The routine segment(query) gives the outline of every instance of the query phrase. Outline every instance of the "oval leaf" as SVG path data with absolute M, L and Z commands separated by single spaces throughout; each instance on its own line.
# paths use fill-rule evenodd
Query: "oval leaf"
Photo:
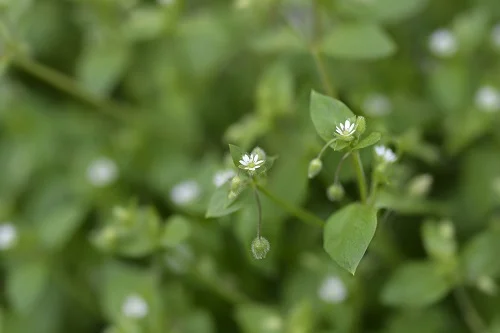
M 355 149 L 360 149 L 365 148 L 374 144 L 378 142 L 381 138 L 381 134 L 378 132 L 372 132 L 372 133 L 360 141 L 354 148 Z
M 354 275 L 357 267 L 368 247 L 375 233 L 377 222 L 376 209 L 358 203 L 354 203 L 347 206 L 330 216 L 326 223 L 324 231 L 324 249 L 340 266 Z
M 387 57 L 394 53 L 396 49 L 395 44 L 385 31 L 376 25 L 370 24 L 350 23 L 336 26 L 330 34 L 327 34 L 321 43 L 320 48 L 327 55 L 341 59 L 356 60 L 369 60 Z
M 311 118 L 318 134 L 322 138 L 326 141 L 328 141 L 333 138 L 335 131 L 336 125 L 339 124 L 347 119 L 355 117 L 351 110 L 344 104 L 340 101 L 313 91 L 312 90 L 310 101 L 310 112 Z
M 240 161 L 245 153 L 241 148 L 235 145 L 229 144 L 230 154 L 234 164 L 237 168 L 240 164 L 239 160 Z
M 229 199 L 228 196 L 230 189 L 230 185 L 231 184 L 227 183 L 220 187 L 215 191 L 210 200 L 209 205 L 205 217 L 210 218 L 221 217 L 235 212 L 241 208 L 242 204 L 241 202 L 235 202 Z M 241 192 L 240 197 L 244 194 Z
M 437 265 L 431 262 L 413 262 L 398 268 L 382 290 L 381 299 L 384 304 L 394 306 L 417 307 L 423 307 L 435 303 L 444 297 L 452 287 L 452 283 L 444 276 Z
M 180 244 L 186 240 L 190 236 L 191 230 L 191 225 L 190 221 L 186 218 L 182 216 L 178 215 L 174 215 L 168 219 L 164 227 L 163 232 L 161 239 L 161 242 L 163 246 L 172 248 Z

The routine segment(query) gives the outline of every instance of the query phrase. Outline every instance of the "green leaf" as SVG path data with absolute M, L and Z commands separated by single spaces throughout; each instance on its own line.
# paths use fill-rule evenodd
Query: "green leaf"
M 388 36 L 386 32 L 376 25 L 364 23 L 347 23 L 341 25 L 335 26 L 331 32 L 325 36 L 320 45 L 320 48 L 325 54 L 336 58 L 350 60 L 370 60 L 387 57 L 393 54 L 396 50 L 396 46 L 392 39 Z
M 500 275 L 500 262 L 498 259 L 498 255 L 500 252 L 500 230 L 489 230 L 478 235 L 471 239 L 466 245 L 462 254 L 463 269 L 464 269 L 466 278 L 471 281 L 475 281 L 482 276 L 496 277 Z
M 399 267 L 389 279 L 383 289 L 381 295 L 381 299 L 384 304 L 392 306 L 413 307 L 423 307 L 431 305 L 446 296 L 446 295 L 453 286 L 436 264 L 432 262 L 412 262 Z
M 424 9 L 428 2 L 428 0 L 388 0 L 366 1 L 339 0 L 337 6 L 339 10 L 347 15 L 367 21 L 370 20 L 375 20 L 381 22 L 397 22 L 408 18 L 418 13 Z
M 442 221 L 438 223 L 430 220 L 424 222 L 421 229 L 424 246 L 429 256 L 439 260 L 447 261 L 451 259 L 455 256 L 457 250 L 457 246 L 454 234 L 454 228 L 450 221 Z
M 268 306 L 253 304 L 239 306 L 236 311 L 236 319 L 243 333 L 278 333 L 282 332 L 282 319 L 279 315 L 279 312 L 275 309 Z
M 324 249 L 340 266 L 349 272 L 354 275 L 357 267 L 368 247 L 374 235 L 377 224 L 377 212 L 374 208 L 357 203 L 353 203 L 343 208 L 329 217 L 326 223 L 324 231 Z
M 205 217 L 208 218 L 213 218 L 220 217 L 231 214 L 237 211 L 242 207 L 242 203 L 236 199 L 236 202 L 229 199 L 228 196 L 230 189 L 230 184 L 226 183 L 215 191 L 210 200 L 207 211 Z M 241 192 L 239 196 L 244 195 Z
M 238 167 L 240 164 L 239 160 L 240 161 L 245 153 L 241 148 L 235 145 L 229 144 L 230 154 L 232 159 L 235 166 L 236 167 Z
M 20 313 L 28 313 L 36 306 L 47 285 L 49 277 L 49 268 L 45 262 L 41 261 L 37 261 L 35 262 L 21 263 L 13 267 L 8 271 L 6 291 L 8 298 L 14 309 Z
M 337 125 L 346 120 L 355 117 L 351 110 L 344 104 L 338 100 L 332 98 L 321 94 L 313 90 L 311 93 L 310 102 L 310 113 L 312 121 L 320 137 L 327 141 L 331 140 L 334 136 L 335 130 Z
M 353 149 L 360 149 L 365 148 L 374 144 L 378 142 L 381 138 L 381 134 L 378 132 L 372 132 L 372 133 L 360 141 Z
M 165 225 L 161 239 L 161 244 L 166 247 L 174 247 L 180 244 L 186 240 L 190 236 L 191 232 L 191 225 L 189 220 L 183 216 L 178 215 L 174 215 L 167 220 Z

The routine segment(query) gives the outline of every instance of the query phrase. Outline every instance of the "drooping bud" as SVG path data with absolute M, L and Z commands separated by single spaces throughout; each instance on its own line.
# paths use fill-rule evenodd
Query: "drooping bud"
M 231 181 L 231 191 L 239 192 L 238 191 L 242 184 L 242 179 L 237 175 L 233 177 Z
M 315 158 L 309 163 L 308 172 L 308 177 L 311 179 L 318 175 L 319 173 L 322 169 L 322 162 L 319 158 Z
M 259 160 L 264 160 L 266 159 L 266 155 L 265 151 L 261 148 L 260 147 L 256 147 L 252 150 L 251 154 L 256 155 L 258 156 Z
M 408 194 L 412 196 L 418 197 L 422 197 L 426 195 L 427 195 L 431 188 L 432 187 L 433 179 L 432 175 L 428 174 L 424 174 L 416 176 L 412 179 L 408 185 Z
M 264 259 L 269 251 L 270 249 L 270 244 L 268 240 L 266 238 L 262 237 L 256 237 L 252 242 L 251 246 L 251 250 L 255 259 Z
M 239 193 L 234 191 L 230 191 L 228 195 L 228 199 L 231 200 L 235 200 L 237 198 Z
M 327 196 L 330 201 L 337 201 L 342 200 L 345 194 L 345 192 L 341 184 L 333 184 L 327 188 Z
M 358 136 L 362 135 L 365 132 L 366 128 L 366 121 L 365 117 L 361 116 L 358 116 L 356 119 L 356 132 Z

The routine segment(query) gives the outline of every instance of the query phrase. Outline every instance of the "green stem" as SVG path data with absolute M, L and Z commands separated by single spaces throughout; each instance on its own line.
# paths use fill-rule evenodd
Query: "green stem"
M 316 47 L 313 47 L 311 51 L 319 74 L 325 91 L 329 96 L 334 97 L 335 97 L 335 91 L 331 82 L 328 75 L 326 66 L 325 65 L 323 58 L 319 51 Z
M 334 138 L 332 139 L 325 144 L 322 148 L 317 157 L 319 159 L 321 159 L 322 156 L 328 147 L 332 144 L 338 139 L 336 138 Z
M 339 184 L 339 179 L 341 167 L 342 167 L 343 163 L 345 160 L 350 154 L 349 152 L 342 157 L 337 166 L 334 177 L 334 184 Z
M 257 237 L 258 238 L 260 239 L 261 235 L 262 217 L 262 211 L 261 202 L 259 196 L 258 191 L 254 185 L 254 191 L 255 199 L 257 204 L 258 216 Z
M 98 99 L 92 94 L 86 91 L 76 82 L 71 78 L 33 60 L 23 57 L 18 57 L 14 59 L 13 64 L 20 69 L 40 79 L 58 89 L 80 100 L 89 105 L 106 113 L 116 119 L 123 120 L 125 115 L 124 110 L 110 101 Z
M 458 306 L 464 317 L 464 319 L 471 332 L 476 333 L 486 333 L 486 326 L 465 290 L 464 287 L 459 286 L 454 291 L 454 295 L 456 299 Z
M 289 213 L 292 215 L 305 222 L 319 226 L 324 226 L 324 221 L 319 218 L 313 214 L 299 207 L 292 205 L 281 199 L 272 193 L 266 188 L 256 183 L 258 190 Z
M 375 173 L 375 169 L 372 173 L 372 175 L 370 187 L 370 191 L 369 195 L 368 202 L 370 205 L 374 205 L 377 192 L 378 188 L 378 182 L 379 184 L 378 178 Z
M 366 203 L 367 197 L 367 188 L 365 175 L 362 163 L 360 156 L 359 151 L 354 151 L 352 154 L 354 167 L 356 171 L 356 173 L 358 184 L 359 191 L 362 203 Z

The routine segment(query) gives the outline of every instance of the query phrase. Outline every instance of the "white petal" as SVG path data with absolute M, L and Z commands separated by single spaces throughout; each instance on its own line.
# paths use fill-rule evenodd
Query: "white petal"
M 343 123 L 339 123 L 341 124 L 339 125 L 342 131 L 344 130 L 344 124 Z
M 250 160 L 250 157 L 246 154 L 243 156 L 243 160 L 247 162 L 251 161 Z
M 259 166 L 263 163 L 265 162 L 262 160 L 258 160 L 260 161 L 256 161 L 255 164 L 255 165 L 259 165 Z
M 256 162 L 258 161 L 258 155 L 256 154 L 254 155 L 253 156 L 253 161 Z
M 351 124 L 349 120 L 346 120 L 345 123 L 345 127 L 346 129 L 350 127 Z
M 342 134 L 342 132 L 339 127 L 336 127 L 336 132 L 340 134 Z

